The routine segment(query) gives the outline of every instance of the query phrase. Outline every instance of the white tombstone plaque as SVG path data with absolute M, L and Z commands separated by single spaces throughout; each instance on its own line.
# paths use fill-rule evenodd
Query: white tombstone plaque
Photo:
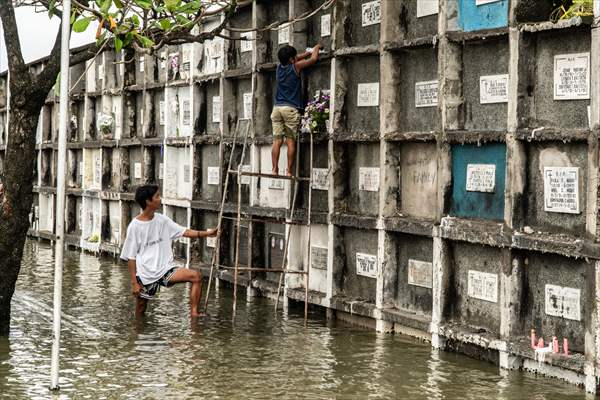
M 327 266 L 328 248 L 319 246 L 311 245 L 311 266 L 313 269 L 326 270 Z
M 358 84 L 357 94 L 358 92 L 357 105 L 358 107 L 362 107 L 379 106 L 379 82 L 374 83 L 362 83 Z
M 433 283 L 432 274 L 432 263 L 428 262 L 410 259 L 408 261 L 408 284 L 410 285 L 423 287 L 428 288 L 432 288 L 432 281 Z
M 212 99 L 212 122 L 215 123 L 220 123 L 221 121 L 221 103 L 220 96 L 214 96 Z
M 504 103 L 508 103 L 508 74 L 504 74 L 500 75 L 480 76 L 480 103 L 483 104 Z
M 373 1 L 367 2 L 362 4 L 362 26 L 364 27 L 380 23 L 381 19 L 381 5 L 379 0 L 375 0 L 377 1 Z
M 251 92 L 249 93 L 244 93 L 243 96 L 243 119 L 250 120 L 252 117 L 253 101 L 253 97 Z
M 565 100 L 590 99 L 590 53 L 575 53 L 573 54 L 556 55 L 554 58 L 554 100 Z
M 497 302 L 498 292 L 498 274 L 488 273 L 472 270 L 468 270 L 468 296 L 474 298 L 495 303 Z
M 438 81 L 432 81 L 415 82 L 415 107 L 419 108 L 422 107 L 436 107 L 438 103 Z
M 375 192 L 379 191 L 380 181 L 380 169 L 376 167 L 360 167 L 359 170 L 359 190 L 366 191 L 371 191 Z
M 357 275 L 359 275 L 371 278 L 376 278 L 377 274 L 378 264 L 377 256 L 368 254 L 360 253 L 356 252 L 356 271 Z
M 548 212 L 552 212 L 576 214 L 580 214 L 579 203 L 579 168 L 575 167 L 544 167 L 544 210 Z
M 142 177 L 142 167 L 141 163 L 137 162 L 138 163 L 134 163 L 134 179 L 141 179 Z
M 559 286 L 548 284 L 545 287 L 545 314 L 572 320 L 581 321 L 581 313 L 580 302 L 581 298 L 580 289 Z
M 240 34 L 240 38 L 245 40 L 240 40 L 240 52 L 247 52 L 252 51 L 253 47 L 253 40 L 252 42 L 253 37 L 252 32 L 245 32 Z
M 321 30 L 321 37 L 327 37 L 331 35 L 331 14 L 325 14 L 321 16 L 320 24 Z
M 417 0 L 417 18 L 423 17 L 425 16 L 434 15 L 438 13 L 439 4 L 439 0 Z
M 467 164 L 466 187 L 466 191 L 493 193 L 495 189 L 495 176 L 496 164 Z
M 312 188 L 316 190 L 328 190 L 329 185 L 328 178 L 329 173 L 329 169 L 325 168 L 313 168 L 312 184 Z
M 207 170 L 207 184 L 210 185 L 219 185 L 220 181 L 220 171 L 219 167 L 208 167 Z

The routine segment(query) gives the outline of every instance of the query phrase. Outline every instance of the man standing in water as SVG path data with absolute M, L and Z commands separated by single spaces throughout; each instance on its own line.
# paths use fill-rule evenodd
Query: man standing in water
M 199 271 L 186 268 L 179 268 L 174 265 L 174 260 L 171 242 L 181 237 L 198 238 L 217 236 L 217 230 L 198 231 L 184 228 L 156 211 L 161 207 L 161 199 L 158 186 L 154 185 L 146 185 L 138 188 L 135 194 L 135 199 L 142 209 L 141 213 L 129 223 L 120 259 L 127 261 L 131 277 L 132 291 L 136 299 L 136 316 L 142 316 L 146 309 L 148 300 L 153 298 L 159 291 L 161 286 L 168 287 L 177 283 L 188 282 L 192 284 L 190 295 L 191 317 L 203 316 L 198 310 L 198 306 L 201 295 L 202 276 Z

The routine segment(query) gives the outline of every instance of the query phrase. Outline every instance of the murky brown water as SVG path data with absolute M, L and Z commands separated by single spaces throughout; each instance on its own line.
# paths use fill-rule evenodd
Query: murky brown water
M 126 267 L 109 258 L 100 259 L 76 252 L 67 252 L 64 279 L 61 390 L 54 398 L 69 399 L 142 399 L 241 398 L 330 399 L 581 399 L 588 398 L 581 389 L 553 380 L 516 372 L 499 374 L 497 367 L 454 354 L 432 351 L 429 345 L 398 335 L 381 335 L 338 322 L 327 321 L 320 312 L 313 314 L 305 328 L 301 309 L 274 316 L 272 301 L 258 298 L 252 303 L 239 302 L 235 326 L 231 321 L 231 292 L 222 288 L 212 300 L 209 319 L 192 323 L 188 316 L 188 289 L 182 286 L 164 290 L 152 304 L 145 322 L 138 323 L 132 318 L 133 304 L 129 291 L 129 279 Z M 27 246 L 22 272 L 13 304 L 12 332 L 9 338 L 0 339 L 0 399 L 39 399 L 52 397 L 48 390 L 49 382 L 52 317 L 53 253 L 48 245 L 31 242 Z

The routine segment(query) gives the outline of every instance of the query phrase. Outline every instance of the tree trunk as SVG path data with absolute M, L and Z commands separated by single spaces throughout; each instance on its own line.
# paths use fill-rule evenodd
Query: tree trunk
M 35 142 L 38 119 L 44 99 L 17 99 L 25 96 L 24 90 L 20 96 L 16 94 L 11 102 L 8 137 L 5 160 L 4 177 L 5 192 L 4 199 L 0 199 L 0 336 L 9 335 L 10 327 L 11 301 L 20 269 L 24 246 L 29 225 L 29 214 L 31 210 L 33 199 L 33 179 L 36 159 Z

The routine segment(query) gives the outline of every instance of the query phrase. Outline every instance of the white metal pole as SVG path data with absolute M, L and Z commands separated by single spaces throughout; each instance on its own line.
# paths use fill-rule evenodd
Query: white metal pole
M 69 96 L 69 74 L 70 52 L 69 44 L 70 28 L 71 0 L 64 0 L 62 12 L 61 58 L 60 83 L 60 103 L 58 149 L 56 231 L 55 254 L 54 294 L 53 327 L 53 339 L 51 369 L 51 390 L 59 390 L 59 363 L 61 320 L 62 285 L 64 241 L 65 203 L 66 159 L 67 131 Z

